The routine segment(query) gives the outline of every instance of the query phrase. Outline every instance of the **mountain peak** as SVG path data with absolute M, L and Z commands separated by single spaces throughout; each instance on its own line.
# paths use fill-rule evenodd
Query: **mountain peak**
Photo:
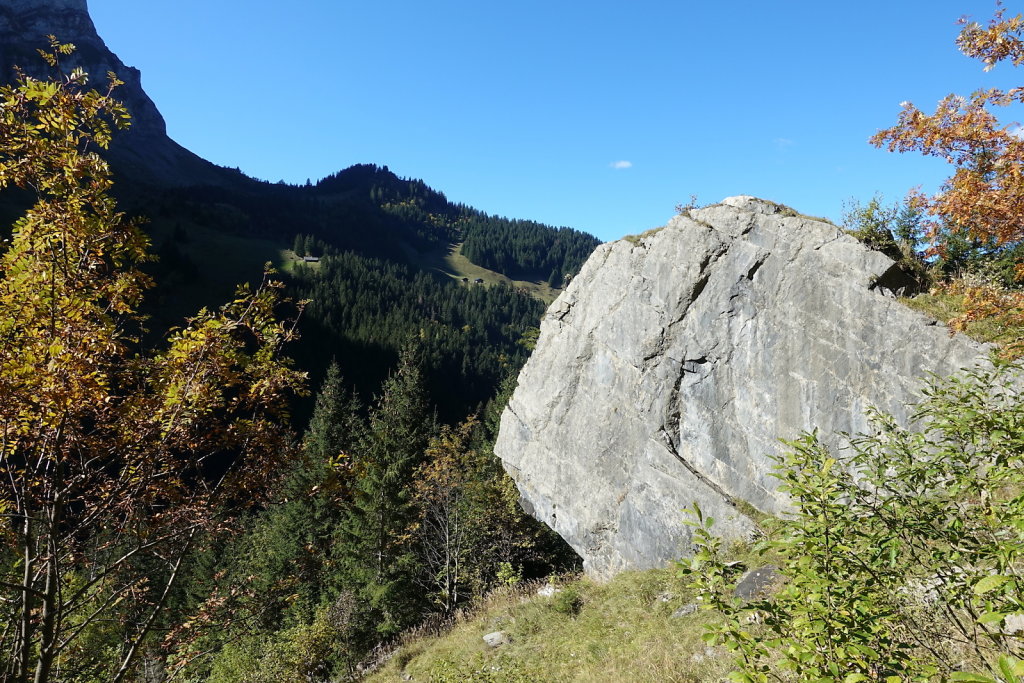
M 18 12 L 38 11 L 40 12 L 56 10 L 73 10 L 87 13 L 88 9 L 86 0 L 2 0 L 0 3 L 0 8 L 9 9 Z
M 0 82 L 13 82 L 16 65 L 37 78 L 51 75 L 36 50 L 48 47 L 47 36 L 52 34 L 63 43 L 73 43 L 77 49 L 72 55 L 61 60 L 65 70 L 79 66 L 90 74 L 92 82 L 102 86 L 109 71 L 125 82 L 114 94 L 128 107 L 133 119 L 131 129 L 116 136 L 108 157 L 117 175 L 144 183 L 168 186 L 191 185 L 221 185 L 238 179 L 180 146 L 167 136 L 164 119 L 141 85 L 141 73 L 136 69 L 125 65 L 106 45 L 98 33 L 88 13 L 87 0 L 0 0 Z
M 0 0 L 0 34 L 4 38 L 0 45 L 0 56 L 4 57 L 3 66 L 8 68 L 13 65 L 7 59 L 13 56 L 22 59 L 35 55 L 35 48 L 46 47 L 46 36 L 51 34 L 66 42 L 88 35 L 98 41 L 95 29 L 89 16 L 86 0 Z M 34 64 L 27 62 L 20 65 L 30 69 Z

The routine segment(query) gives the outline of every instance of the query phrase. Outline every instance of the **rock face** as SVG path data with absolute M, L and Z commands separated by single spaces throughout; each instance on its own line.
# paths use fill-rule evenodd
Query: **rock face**
M 542 323 L 539 341 L 503 417 L 495 450 L 516 482 L 527 510 L 559 532 L 581 556 L 588 573 L 602 578 L 623 569 L 655 567 L 686 554 L 691 540 L 682 510 L 695 502 L 716 519 L 716 531 L 729 538 L 747 535 L 752 525 L 735 504 L 742 500 L 763 511 L 777 514 L 789 505 L 770 474 L 780 438 L 794 438 L 803 430 L 819 429 L 822 435 L 865 430 L 865 409 L 872 405 L 903 419 L 922 376 L 930 372 L 948 373 L 983 359 L 987 349 L 895 301 L 890 290 L 901 286 L 900 274 L 888 256 L 869 250 L 831 224 L 799 216 L 791 209 L 750 197 L 734 197 L 674 219 L 664 228 L 598 248 L 566 291 L 551 305 Z
M 183 148 L 168 137 L 164 120 L 154 104 L 142 88 L 140 71 L 124 64 L 105 44 L 98 34 L 88 13 L 86 0 L 0 0 L 0 82 L 13 82 L 15 65 L 38 78 L 51 75 L 35 50 L 48 47 L 46 36 L 52 34 L 61 41 L 75 44 L 77 50 L 63 62 L 66 70 L 80 65 L 89 73 L 92 87 L 105 88 L 107 72 L 113 72 L 125 83 L 116 93 L 134 116 L 131 129 L 116 136 L 108 157 L 119 177 L 132 181 L 167 186 L 194 185 L 219 185 L 242 182 L 241 175 L 211 164 Z

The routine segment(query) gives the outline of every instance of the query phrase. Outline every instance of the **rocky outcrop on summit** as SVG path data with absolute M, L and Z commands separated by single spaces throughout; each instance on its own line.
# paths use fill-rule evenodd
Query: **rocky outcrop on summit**
M 588 574 L 605 577 L 621 569 L 659 566 L 686 553 L 691 544 L 682 509 L 698 502 L 724 536 L 741 537 L 752 528 L 737 502 L 744 501 L 765 512 L 778 513 L 788 506 L 770 474 L 779 440 L 816 428 L 824 435 L 865 430 L 865 409 L 872 405 L 903 419 L 922 377 L 930 372 L 949 373 L 985 358 L 986 348 L 899 304 L 890 291 L 901 286 L 899 271 L 888 257 L 867 248 L 831 224 L 799 216 L 791 209 L 750 197 L 735 197 L 672 219 L 667 226 L 641 236 L 601 246 L 545 315 L 538 343 L 503 417 L 495 450 L 518 485 L 526 509 L 560 533 L 584 559 Z
M 92 87 L 105 87 L 108 72 L 113 72 L 125 83 L 116 93 L 133 115 L 132 129 L 117 134 L 108 157 L 120 180 L 170 186 L 195 185 L 221 185 L 244 182 L 242 175 L 207 162 L 168 138 L 164 120 L 154 104 L 142 88 L 140 71 L 126 65 L 109 50 L 99 35 L 88 13 L 86 0 L 0 0 L 0 82 L 13 82 L 15 65 L 37 77 L 49 76 L 47 68 L 38 55 L 37 48 L 48 48 L 47 35 L 55 35 L 60 41 L 76 44 L 76 52 L 64 60 L 66 69 L 81 66 L 89 73 Z

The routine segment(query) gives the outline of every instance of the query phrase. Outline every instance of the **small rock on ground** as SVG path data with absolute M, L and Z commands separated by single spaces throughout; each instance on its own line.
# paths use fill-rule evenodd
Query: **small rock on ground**
M 695 613 L 699 607 L 695 603 L 689 603 L 677 609 L 670 615 L 670 618 L 679 618 Z
M 778 568 L 772 565 L 767 565 L 762 567 L 749 571 L 740 579 L 734 591 L 734 596 L 746 600 L 755 599 L 764 595 L 767 590 L 776 580 L 779 576 Z
M 510 643 L 511 639 L 505 631 L 497 631 L 484 635 L 483 638 L 484 642 L 490 647 L 495 648 Z

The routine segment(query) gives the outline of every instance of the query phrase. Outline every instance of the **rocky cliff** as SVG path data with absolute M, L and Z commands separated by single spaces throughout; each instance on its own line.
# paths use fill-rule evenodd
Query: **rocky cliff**
M 751 529 L 739 500 L 772 514 L 788 506 L 769 475 L 780 438 L 793 438 L 803 430 L 819 429 L 823 435 L 865 430 L 865 409 L 872 405 L 903 418 L 922 376 L 930 372 L 948 373 L 984 358 L 986 349 L 896 302 L 891 290 L 900 286 L 900 273 L 888 257 L 870 250 L 829 223 L 799 216 L 791 209 L 750 197 L 734 197 L 673 219 L 663 229 L 599 247 L 568 289 L 551 305 L 542 323 L 540 338 L 502 420 L 496 450 L 519 487 L 525 508 L 559 532 L 583 556 L 588 573 L 603 577 L 622 569 L 659 566 L 686 553 L 691 543 L 681 510 L 695 501 L 718 521 L 715 528 L 725 536 L 742 536 Z
M 140 71 L 125 64 L 104 45 L 88 13 L 86 0 L 0 0 L 0 82 L 13 82 L 15 65 L 37 77 L 50 76 L 36 49 L 49 47 L 46 36 L 52 34 L 61 41 L 76 44 L 77 51 L 66 59 L 65 68 L 81 66 L 90 74 L 92 87 L 105 88 L 107 72 L 114 72 L 125 83 L 117 92 L 117 96 L 127 105 L 133 116 L 133 128 L 116 136 L 109 157 L 119 177 L 132 181 L 168 186 L 187 185 L 220 185 L 243 182 L 240 174 L 215 166 L 183 148 L 168 137 L 164 120 L 152 101 L 142 88 Z

